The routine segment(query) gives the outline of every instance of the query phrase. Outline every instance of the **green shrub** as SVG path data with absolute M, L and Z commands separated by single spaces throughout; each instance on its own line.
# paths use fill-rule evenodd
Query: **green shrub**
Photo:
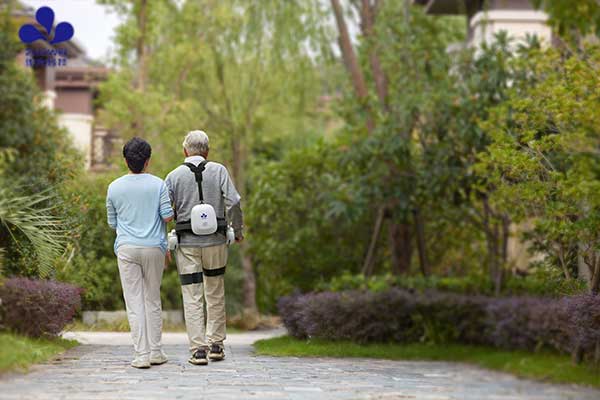
M 105 203 L 106 189 L 113 177 L 102 175 L 91 175 L 82 177 L 72 183 L 68 189 L 78 207 L 79 223 L 79 228 L 75 233 L 75 241 L 69 250 L 68 255 L 57 268 L 57 279 L 75 284 L 84 289 L 83 300 L 83 310 L 111 310 L 124 309 L 124 304 L 116 259 L 113 248 L 115 233 L 106 223 L 106 212 Z
M 61 253 L 66 233 L 77 223 L 77 205 L 73 203 L 65 189 L 73 177 L 83 169 L 82 157 L 75 149 L 66 131 L 58 126 L 55 113 L 42 104 L 42 94 L 36 84 L 32 73 L 15 62 L 16 54 L 23 49 L 23 44 L 18 41 L 17 29 L 4 6 L 0 19 L 0 94 L 0 173 L 0 186 L 4 189 L 0 195 L 5 202 L 1 207 L 5 218 L 0 226 L 0 248 L 4 249 L 4 272 L 8 275 L 17 275 L 35 277 L 45 275 L 52 269 L 52 261 Z M 36 235 L 16 227 L 15 221 L 29 220 L 20 227 L 39 224 L 43 219 L 58 221 L 58 225 L 49 230 L 62 234 L 49 239 L 55 243 L 54 249 L 47 247 L 47 252 L 40 252 L 40 244 L 47 241 L 50 231 L 43 235 Z M 36 211 L 29 211 L 18 205 L 25 198 Z M 12 205 L 18 209 L 11 210 Z M 40 240 L 40 236 L 47 238 Z
M 257 274 L 258 300 L 261 310 L 269 312 L 274 311 L 276 299 L 297 289 L 311 291 L 320 279 L 329 279 L 339 274 L 341 268 L 356 270 L 363 257 L 363 246 L 358 244 L 367 243 L 370 231 L 356 227 L 370 224 L 372 208 L 353 205 L 352 185 L 344 178 L 349 178 L 347 169 L 340 160 L 340 148 L 324 142 L 287 152 L 281 161 L 265 163 L 258 166 L 247 208 L 248 237 Z
M 394 276 L 389 274 L 366 277 L 360 274 L 345 273 L 337 277 L 332 278 L 329 282 L 321 282 L 315 289 L 319 291 L 330 291 L 337 292 L 347 290 L 364 290 L 379 292 L 395 287 L 422 292 L 428 289 L 435 289 L 439 291 L 466 294 L 493 295 L 494 291 L 493 283 L 489 280 L 488 276 L 473 274 L 462 277 L 414 276 Z M 586 285 L 584 281 L 576 279 L 564 279 L 557 268 L 535 268 L 528 276 L 511 276 L 507 277 L 502 293 L 504 295 L 516 295 L 527 294 L 545 296 L 558 296 L 579 294 L 586 292 Z

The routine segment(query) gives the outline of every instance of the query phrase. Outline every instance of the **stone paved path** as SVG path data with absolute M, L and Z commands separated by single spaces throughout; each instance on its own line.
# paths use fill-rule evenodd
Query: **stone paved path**
M 184 334 L 164 334 L 165 349 L 171 358 L 169 363 L 146 370 L 137 370 L 128 366 L 132 354 L 128 335 L 116 333 L 70 333 L 84 344 L 67 352 L 59 359 L 47 364 L 34 367 L 29 374 L 4 376 L 0 381 L 0 399 L 54 400 L 133 399 L 145 400 L 196 399 L 342 399 L 505 400 L 514 399 L 537 400 L 600 400 L 600 392 L 580 387 L 552 385 L 516 379 L 510 376 L 459 364 L 432 362 L 411 362 L 357 359 L 299 358 L 277 358 L 252 355 L 251 343 L 260 338 L 283 333 L 279 332 L 230 334 L 227 343 L 227 360 L 204 367 L 196 367 L 187 363 L 186 339 Z

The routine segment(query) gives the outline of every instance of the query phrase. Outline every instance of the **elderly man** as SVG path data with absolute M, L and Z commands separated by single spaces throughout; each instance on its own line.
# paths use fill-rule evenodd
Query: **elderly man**
M 185 162 L 168 174 L 165 181 L 175 212 L 178 243 L 175 257 L 182 287 L 185 320 L 190 346 L 191 356 L 188 361 L 195 365 L 207 365 L 209 359 L 214 362 L 225 358 L 223 343 L 226 337 L 225 297 L 224 276 L 228 253 L 226 234 L 228 222 L 232 225 L 237 243 L 243 239 L 242 228 L 242 214 L 239 195 L 226 168 L 221 164 L 207 160 L 209 149 L 209 138 L 203 131 L 190 131 L 182 142 Z M 192 208 L 201 203 L 213 206 L 217 219 L 217 231 L 210 234 L 196 234 L 191 230 Z M 206 320 L 203 312 L 206 303 Z
M 165 253 L 167 249 L 166 230 L 166 223 L 174 218 L 165 184 L 161 179 L 146 172 L 151 154 L 151 146 L 145 140 L 136 137 L 127 142 L 123 148 L 123 154 L 130 173 L 113 181 L 108 188 L 106 202 L 108 223 L 117 233 L 114 245 L 135 353 L 135 357 L 131 364 L 135 368 L 146 368 L 167 362 L 167 358 L 161 347 L 162 315 L 160 292 L 161 281 L 165 264 Z

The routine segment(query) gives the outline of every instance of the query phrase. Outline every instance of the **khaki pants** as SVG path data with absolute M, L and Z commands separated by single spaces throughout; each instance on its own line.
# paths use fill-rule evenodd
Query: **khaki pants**
M 149 356 L 151 352 L 161 352 L 162 314 L 160 291 L 160 286 L 165 264 L 165 255 L 160 248 L 148 247 L 138 247 L 123 245 L 118 248 L 117 257 L 120 276 L 134 348 L 137 357 L 144 357 Z
M 182 291 L 186 328 L 192 353 L 199 348 L 206 348 L 213 344 L 222 344 L 226 337 L 226 327 L 224 277 L 223 272 L 227 262 L 228 249 L 226 244 L 208 247 L 178 247 L 176 251 L 176 262 L 182 285 Z M 206 321 L 204 313 L 204 306 L 206 302 Z

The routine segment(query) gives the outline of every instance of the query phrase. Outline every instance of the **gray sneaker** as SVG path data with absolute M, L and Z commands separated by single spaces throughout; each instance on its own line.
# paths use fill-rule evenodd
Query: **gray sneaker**
M 188 360 L 188 362 L 194 365 L 207 365 L 208 363 L 207 354 L 206 349 L 202 348 L 195 350 L 194 352 Z
M 214 343 L 216 344 L 212 344 L 208 357 L 211 361 L 219 361 L 224 359 L 225 357 L 224 347 L 222 344 L 218 344 Z

